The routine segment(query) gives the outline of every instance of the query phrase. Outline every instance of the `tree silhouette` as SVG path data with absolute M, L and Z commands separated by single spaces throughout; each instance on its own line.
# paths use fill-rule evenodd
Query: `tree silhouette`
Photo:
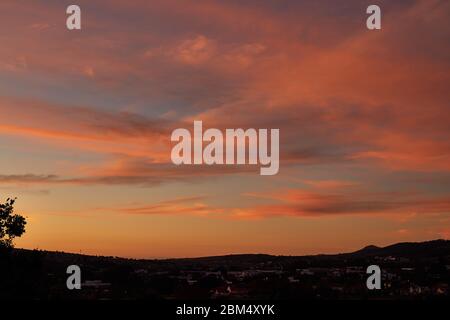
M 26 219 L 22 216 L 14 213 L 14 204 L 16 199 L 12 199 L 8 198 L 4 204 L 0 204 L 0 246 L 9 247 L 13 247 L 13 239 L 16 237 L 20 237 L 25 231 Z

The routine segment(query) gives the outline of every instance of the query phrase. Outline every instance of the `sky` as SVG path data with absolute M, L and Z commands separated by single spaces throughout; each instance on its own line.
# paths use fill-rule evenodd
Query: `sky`
M 28 217 L 27 232 L 15 242 L 17 247 L 141 258 L 187 257 L 242 253 L 265 253 L 285 255 L 348 252 L 372 244 L 381 246 L 404 241 L 420 241 L 450 237 L 450 2 L 445 0 L 377 1 L 382 11 L 382 30 L 366 29 L 366 8 L 372 1 L 216 0 L 143 0 L 129 1 L 1 0 L 0 13 L 0 200 L 17 196 L 16 212 Z M 175 166 L 171 161 L 171 132 L 178 127 L 191 128 L 195 119 L 210 128 L 280 128 L 280 170 L 276 176 L 260 176 L 258 166 Z M 73 3 L 81 6 L 82 30 L 66 29 L 66 8 Z

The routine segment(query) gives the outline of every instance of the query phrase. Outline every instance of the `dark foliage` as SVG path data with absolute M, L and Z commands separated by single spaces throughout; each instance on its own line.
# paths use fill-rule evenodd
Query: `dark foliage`
M 20 237 L 25 231 L 26 219 L 22 216 L 14 213 L 14 204 L 16 199 L 12 199 L 8 198 L 4 204 L 0 204 L 0 246 L 7 247 L 13 247 L 13 239 L 16 237 Z

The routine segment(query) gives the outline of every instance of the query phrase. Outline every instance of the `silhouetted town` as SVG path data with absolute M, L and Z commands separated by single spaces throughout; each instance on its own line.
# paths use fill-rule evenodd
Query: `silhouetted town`
M 330 255 L 300 256 L 278 256 L 255 254 L 182 259 L 150 260 L 139 260 L 20 249 L 4 250 L 0 253 L 0 298 L 17 299 L 199 299 L 450 299 L 450 240 L 436 240 L 422 243 L 401 243 L 382 248 L 370 246 L 353 253 Z M 66 284 L 67 275 L 66 268 L 70 265 L 78 265 L 82 271 L 81 290 L 68 290 Z M 366 284 L 368 265 L 378 265 L 382 272 L 382 288 L 378 290 L 368 290 Z

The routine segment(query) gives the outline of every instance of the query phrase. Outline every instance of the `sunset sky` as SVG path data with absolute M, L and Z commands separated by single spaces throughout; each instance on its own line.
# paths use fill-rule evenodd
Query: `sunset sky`
M 237 253 L 264 253 L 294 255 L 353 251 L 369 244 L 382 245 L 405 241 L 419 241 L 450 237 L 450 0 L 375 1 L 382 9 L 382 29 L 371 31 L 366 28 L 366 8 L 374 1 L 228 0 L 126 0 L 1 0 L 0 9 L 0 201 L 17 196 L 16 212 L 28 217 L 27 231 L 15 246 L 92 254 L 147 258 L 204 256 Z M 280 170 L 276 176 L 260 176 L 258 166 L 177 166 L 171 163 L 171 132 L 178 127 L 192 128 L 193 120 L 201 120 L 206 128 L 280 128 Z M 66 29 L 66 7 L 72 3 L 82 7 L 82 31 Z

